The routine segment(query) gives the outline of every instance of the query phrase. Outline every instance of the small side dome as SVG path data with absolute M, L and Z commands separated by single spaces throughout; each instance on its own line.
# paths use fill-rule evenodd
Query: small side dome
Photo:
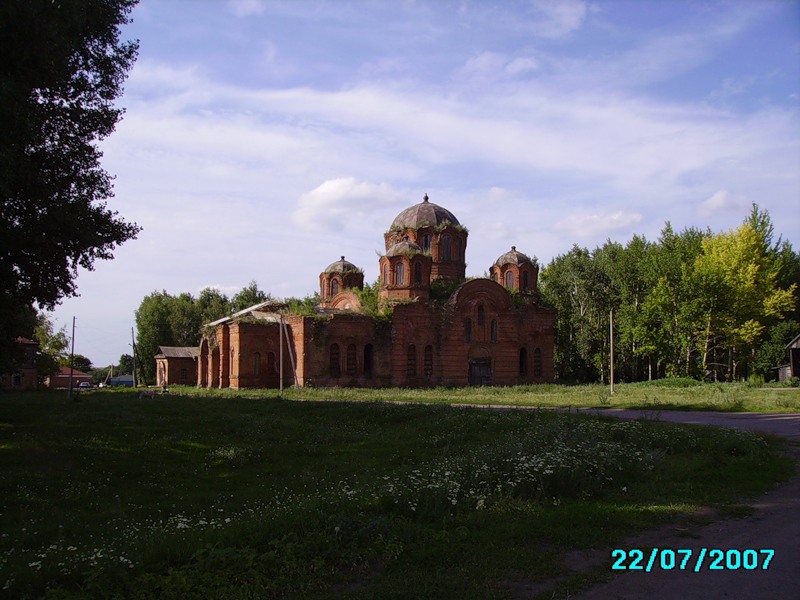
M 511 264 L 518 266 L 521 266 L 527 264 L 534 264 L 533 260 L 526 255 L 516 250 L 516 246 L 512 246 L 511 251 L 507 252 L 499 257 L 494 264 L 499 267 Z
M 422 254 L 423 251 L 422 247 L 413 242 L 409 241 L 407 236 L 404 240 L 393 245 L 386 253 L 387 258 L 400 255 L 409 255 Z
M 341 256 L 340 260 L 336 261 L 328 266 L 324 271 L 324 273 L 342 273 L 360 270 L 354 264 L 346 260 L 344 256 Z
M 459 221 L 449 210 L 429 201 L 426 193 L 422 202 L 408 208 L 399 213 L 392 223 L 390 229 L 417 229 L 421 227 L 435 227 L 441 225 L 446 221 L 454 225 L 459 225 Z

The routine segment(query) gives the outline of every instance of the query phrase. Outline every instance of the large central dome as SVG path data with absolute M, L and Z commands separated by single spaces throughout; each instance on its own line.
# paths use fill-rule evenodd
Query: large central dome
M 399 213 L 392 223 L 390 229 L 417 229 L 421 227 L 436 227 L 446 221 L 453 225 L 458 225 L 459 221 L 450 211 L 434 203 L 430 203 L 426 193 L 422 202 L 408 208 Z

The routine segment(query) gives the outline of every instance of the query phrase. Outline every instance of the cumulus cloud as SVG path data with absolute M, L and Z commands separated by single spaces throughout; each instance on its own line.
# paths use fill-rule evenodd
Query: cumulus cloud
M 574 238 L 580 239 L 595 238 L 625 231 L 642 221 L 642 215 L 638 212 L 622 210 L 588 213 L 573 212 L 567 217 L 554 224 L 556 229 Z
M 530 4 L 532 13 L 536 16 L 537 20 L 533 28 L 535 34 L 546 38 L 559 38 L 568 35 L 581 27 L 588 11 L 587 4 L 584 0 L 531 0 Z
M 329 230 L 335 232 L 343 229 L 363 227 L 364 220 L 372 221 L 373 214 L 384 212 L 383 206 L 401 206 L 408 201 L 402 195 L 384 183 L 376 184 L 360 181 L 352 177 L 327 180 L 312 190 L 301 195 L 291 216 L 296 224 L 308 230 L 317 231 Z
M 745 196 L 733 193 L 727 190 L 719 190 L 699 205 L 697 211 L 700 216 L 707 217 L 719 212 L 733 212 L 740 213 L 747 209 L 752 202 Z

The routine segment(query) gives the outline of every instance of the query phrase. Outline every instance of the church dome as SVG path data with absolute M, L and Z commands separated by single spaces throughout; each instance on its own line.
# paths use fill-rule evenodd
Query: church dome
M 494 264 L 500 267 L 510 264 L 521 266 L 525 264 L 534 264 L 531 258 L 524 254 L 516 250 L 516 246 L 512 246 L 511 251 L 507 252 L 499 257 Z
M 450 211 L 434 203 L 430 202 L 426 193 L 422 202 L 408 208 L 399 213 L 392 223 L 390 229 L 417 229 L 421 227 L 435 227 L 447 221 L 453 225 L 458 225 L 459 221 Z
M 407 237 L 404 240 L 395 244 L 386 252 L 386 256 L 389 257 L 400 255 L 407 255 L 422 254 L 423 251 L 422 247 L 413 242 L 409 241 Z
M 360 270 L 354 264 L 346 260 L 344 256 L 341 256 L 340 260 L 336 261 L 332 263 L 325 269 L 324 273 L 342 273 Z

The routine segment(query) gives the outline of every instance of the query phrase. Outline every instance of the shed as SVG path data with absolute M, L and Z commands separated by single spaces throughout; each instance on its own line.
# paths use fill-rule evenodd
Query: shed
M 199 347 L 185 347 L 159 346 L 159 352 L 155 355 L 156 367 L 156 382 L 158 386 L 181 385 L 195 385 L 197 381 L 197 364 L 199 353 Z

